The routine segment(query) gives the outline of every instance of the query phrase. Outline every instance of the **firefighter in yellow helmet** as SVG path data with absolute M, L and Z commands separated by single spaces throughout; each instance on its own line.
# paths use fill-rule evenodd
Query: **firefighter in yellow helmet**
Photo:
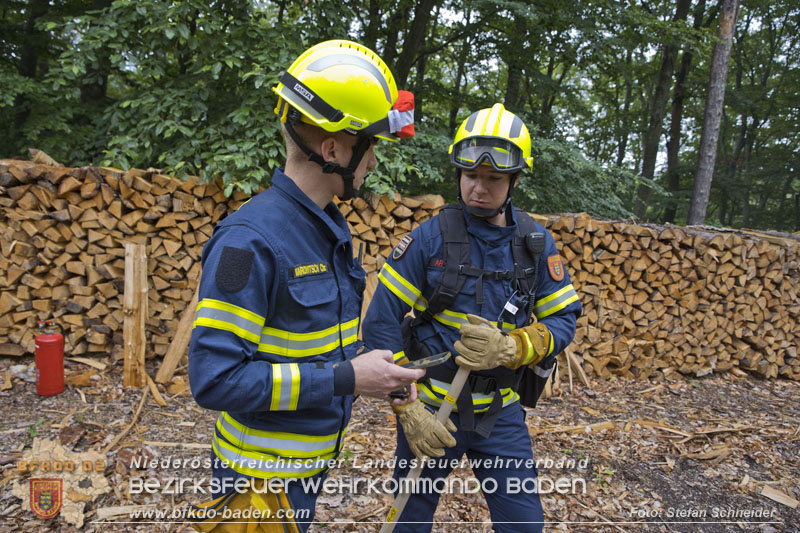
M 305 531 L 313 518 L 316 498 L 329 466 L 340 454 L 355 394 L 381 397 L 420 378 L 425 372 L 394 366 L 389 350 L 364 350 L 357 339 L 366 273 L 355 259 L 348 225 L 332 199 L 352 196 L 376 162 L 373 150 L 376 137 L 393 140 L 413 134 L 413 100 L 409 94 L 398 91 L 392 74 L 380 58 L 358 43 L 340 40 L 321 43 L 307 50 L 291 65 L 275 88 L 288 153 L 285 169 L 275 169 L 271 188 L 257 195 L 218 225 L 202 254 L 203 270 L 189 353 L 189 377 L 193 395 L 199 405 L 219 412 L 212 440 L 213 479 L 211 488 L 216 499 L 190 511 L 196 529 L 204 531 Z M 223 520 L 227 508 L 234 520 Z
M 446 477 L 466 453 L 488 503 L 495 532 L 542 531 L 543 512 L 536 488 L 536 469 L 522 405 L 533 406 L 555 364 L 556 355 L 572 341 L 581 306 L 550 234 L 524 212 L 511 206 L 511 194 L 522 172 L 532 167 L 530 134 L 520 118 L 499 104 L 472 113 L 459 127 L 448 153 L 456 171 L 460 202 L 442 208 L 437 216 L 412 231 L 395 249 L 379 275 L 380 280 L 364 320 L 363 331 L 365 342 L 391 349 L 398 364 L 444 351 L 460 354 L 455 359 L 428 369 L 425 379 L 417 383 L 419 399 L 403 407 L 395 407 L 399 421 L 395 479 L 406 477 L 408 461 L 421 454 L 404 422 L 404 411 L 419 403 L 431 411 L 452 398 L 445 396 L 459 365 L 472 371 L 449 420 L 457 429 L 454 443 L 422 471 L 419 487 L 431 486 L 429 481 Z M 429 532 L 440 493 L 423 489 L 411 493 L 404 510 L 390 517 L 397 522 L 396 532 Z M 413 307 L 414 317 L 405 316 Z
M 280 97 L 276 110 L 285 126 L 286 131 L 294 143 L 310 160 L 323 168 L 323 172 L 339 174 L 344 182 L 344 189 L 340 197 L 346 199 L 354 196 L 356 188 L 353 184 L 356 171 L 365 156 L 372 158 L 371 148 L 378 138 L 393 141 L 414 135 L 413 120 L 413 95 L 406 91 L 398 91 L 393 76 L 382 60 L 367 48 L 349 41 L 328 41 L 311 48 L 301 55 L 282 76 L 274 91 Z M 302 134 L 303 124 L 313 125 L 326 132 L 345 132 L 354 137 L 355 143 L 349 161 L 345 164 L 327 159 L 312 148 Z

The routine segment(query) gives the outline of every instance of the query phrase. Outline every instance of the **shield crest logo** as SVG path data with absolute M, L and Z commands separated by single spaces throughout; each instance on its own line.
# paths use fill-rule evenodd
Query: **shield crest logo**
M 562 281 L 564 277 L 564 269 L 562 261 L 559 255 L 555 254 L 548 257 L 548 267 L 549 273 L 551 277 L 554 281 Z
M 409 235 L 405 235 L 395 248 L 392 253 L 392 259 L 399 260 L 405 253 L 412 242 L 413 242 L 414 238 Z
M 51 479 L 37 478 L 29 480 L 30 492 L 30 506 L 32 511 L 40 518 L 53 518 L 59 513 L 62 506 L 63 500 L 62 494 L 63 490 L 63 479 Z

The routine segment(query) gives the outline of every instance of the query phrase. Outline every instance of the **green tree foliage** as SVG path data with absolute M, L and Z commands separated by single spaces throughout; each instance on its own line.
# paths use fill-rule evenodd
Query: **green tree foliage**
M 23 155 L 28 147 L 41 148 L 63 163 L 147 167 L 225 181 L 229 193 L 235 186 L 247 191 L 269 184 L 272 169 L 282 163 L 283 151 L 272 88 L 281 72 L 305 48 L 324 39 L 349 38 L 362 42 L 383 56 L 404 87 L 417 97 L 417 137 L 398 143 L 382 142 L 378 148 L 379 165 L 366 184 L 373 192 L 438 193 L 454 200 L 456 188 L 446 152 L 457 125 L 472 111 L 500 102 L 523 118 L 533 133 L 534 171 L 523 174 L 514 199 L 519 206 L 541 212 L 587 211 L 598 216 L 629 217 L 641 185 L 653 192 L 643 212 L 646 219 L 685 221 L 692 188 L 719 5 L 717 0 L 692 0 L 689 15 L 676 20 L 676 2 L 633 0 L 588 0 L 580 3 L 549 0 L 244 0 L 167 2 L 162 0 L 10 0 L 0 3 L 0 157 Z M 756 0 L 742 5 L 732 50 L 720 140 L 707 217 L 709 224 L 800 230 L 800 103 L 796 89 L 800 84 L 800 7 L 788 0 Z M 672 179 L 666 173 L 668 129 L 677 125 L 676 152 L 670 155 Z M 651 118 L 656 92 L 662 110 L 666 90 L 669 94 L 661 127 Z M 674 77 L 665 76 L 664 50 L 674 55 Z M 672 99 L 680 71 L 680 108 Z M 649 170 L 657 137 L 655 171 Z M 670 124 L 677 108 L 681 120 Z

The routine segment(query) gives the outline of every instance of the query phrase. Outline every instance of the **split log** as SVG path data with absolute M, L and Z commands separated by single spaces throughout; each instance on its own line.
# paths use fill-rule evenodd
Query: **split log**
M 123 386 L 141 387 L 145 385 L 147 377 L 145 369 L 145 351 L 146 347 L 145 326 L 148 314 L 148 300 L 147 259 L 144 245 L 132 243 L 125 243 L 125 277 L 124 308 L 125 318 L 123 334 L 124 348 L 124 365 Z

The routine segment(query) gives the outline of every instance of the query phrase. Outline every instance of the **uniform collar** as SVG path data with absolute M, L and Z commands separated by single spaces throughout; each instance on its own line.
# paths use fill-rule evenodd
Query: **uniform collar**
M 272 179 L 272 186 L 289 198 L 301 206 L 329 229 L 334 240 L 341 242 L 348 242 L 350 239 L 349 228 L 344 218 L 338 208 L 332 201 L 327 204 L 323 210 L 306 195 L 297 185 L 294 181 L 285 174 L 281 168 L 277 168 L 274 172 Z
M 507 226 L 497 226 L 486 221 L 486 219 L 472 216 L 462 209 L 462 212 L 466 220 L 468 232 L 478 238 L 489 243 L 496 244 L 503 244 L 511 240 L 517 228 L 517 222 L 513 211 L 513 207 L 509 205 L 505 212 L 507 222 Z

